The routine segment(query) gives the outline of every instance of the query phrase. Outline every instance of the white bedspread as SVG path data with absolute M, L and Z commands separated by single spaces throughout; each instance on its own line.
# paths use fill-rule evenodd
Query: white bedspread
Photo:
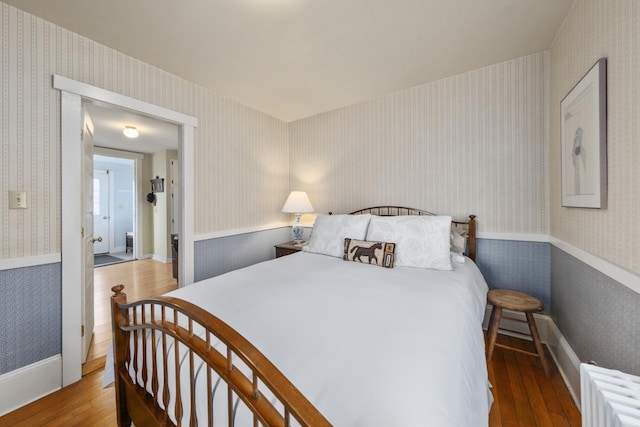
M 473 262 L 455 263 L 453 272 L 400 267 L 389 269 L 350 262 L 327 256 L 301 252 L 203 281 L 167 294 L 184 299 L 200 306 L 228 323 L 257 347 L 287 376 L 333 425 L 354 427 L 399 426 L 487 426 L 490 400 L 481 326 L 486 302 L 487 285 Z

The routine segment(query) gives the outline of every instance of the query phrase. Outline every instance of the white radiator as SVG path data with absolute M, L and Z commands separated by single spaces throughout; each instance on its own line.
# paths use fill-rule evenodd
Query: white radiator
M 582 426 L 587 427 L 640 427 L 640 377 L 627 374 L 619 371 L 607 369 L 588 364 L 581 364 L 580 372 L 581 392 Z

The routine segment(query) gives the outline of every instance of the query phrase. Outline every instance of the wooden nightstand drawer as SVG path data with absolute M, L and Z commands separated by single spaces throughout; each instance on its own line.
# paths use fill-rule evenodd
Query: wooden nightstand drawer
M 302 247 L 300 246 L 295 245 L 291 242 L 288 242 L 284 243 L 278 244 L 274 246 L 276 249 L 276 258 L 292 254 L 301 251 Z

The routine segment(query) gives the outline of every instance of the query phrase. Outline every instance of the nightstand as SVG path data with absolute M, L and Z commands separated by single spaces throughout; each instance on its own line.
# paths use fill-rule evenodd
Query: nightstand
M 276 258 L 277 258 L 295 253 L 301 251 L 302 247 L 303 246 L 298 246 L 293 244 L 293 242 L 285 242 L 287 243 L 283 243 L 275 245 L 274 246 L 276 249 Z

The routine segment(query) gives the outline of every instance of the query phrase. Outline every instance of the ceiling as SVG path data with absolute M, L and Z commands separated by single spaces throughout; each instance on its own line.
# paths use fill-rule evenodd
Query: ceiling
M 88 113 L 94 126 L 94 145 L 109 148 L 140 153 L 153 153 L 169 149 L 178 150 L 179 130 L 177 125 L 159 120 L 101 103 L 94 102 L 85 104 Z M 139 137 L 132 139 L 123 135 L 124 126 L 134 126 L 139 132 Z
M 303 118 L 474 69 L 548 49 L 573 0 L 185 0 L 1 0 L 7 3 L 136 58 L 203 86 L 210 90 L 287 122 Z

